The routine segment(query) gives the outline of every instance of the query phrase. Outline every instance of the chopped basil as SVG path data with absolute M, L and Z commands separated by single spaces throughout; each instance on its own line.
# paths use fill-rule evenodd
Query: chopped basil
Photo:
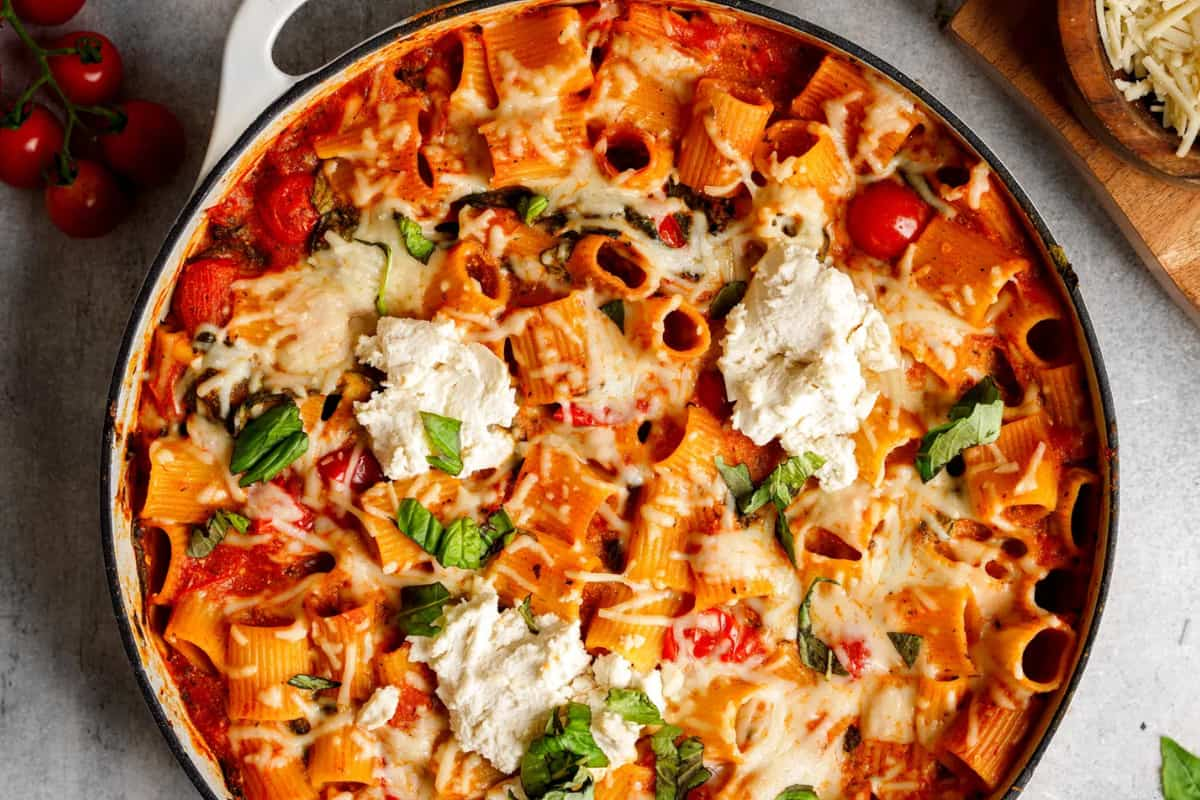
M 517 609 L 525 624 L 529 632 L 535 635 L 540 634 L 540 628 L 538 625 L 531 606 L 531 595 L 527 595 Z
M 391 246 L 387 242 L 371 241 L 355 238 L 358 243 L 375 247 L 382 251 L 384 258 L 384 266 L 375 303 L 377 313 L 381 316 L 387 316 L 385 297 L 393 262 L 393 254 Z
M 230 469 L 233 473 L 243 473 L 238 485 L 245 487 L 260 481 L 269 481 L 308 450 L 308 435 L 304 433 L 297 405 L 289 399 L 273 407 L 247 423 L 235 440 Z
M 606 697 L 605 703 L 607 708 L 623 717 L 627 721 L 642 725 L 658 725 L 665 724 L 659 709 L 643 691 L 635 689 L 611 688 Z
M 862 737 L 859 728 L 855 725 L 850 725 L 845 732 L 843 740 L 843 752 L 850 753 L 854 751 L 862 744 Z
M 747 282 L 736 280 L 725 283 L 712 299 L 709 306 L 709 316 L 711 320 L 721 320 L 737 305 L 742 301 L 747 290 Z
M 591 731 L 591 709 L 585 704 L 572 702 L 553 710 L 542 735 L 531 743 L 520 764 L 520 778 L 523 791 L 530 800 L 590 800 L 594 793 L 593 780 L 589 768 L 607 767 L 610 761 L 593 739 Z
M 627 222 L 633 227 L 639 230 L 652 240 L 658 239 L 658 235 L 657 228 L 653 219 L 639 212 L 630 206 L 626 206 L 624 210 L 624 216 Z
M 718 471 L 733 495 L 739 511 L 743 509 L 746 503 L 754 492 L 754 486 L 748 469 L 745 464 L 738 464 L 733 466 L 727 465 L 721 457 L 717 455 L 715 462 Z
M 798 611 L 798 630 L 797 643 L 801 660 L 805 666 L 829 677 L 831 674 L 843 676 L 849 675 L 830 647 L 812 632 L 811 605 L 815 587 L 820 583 L 826 582 L 836 584 L 837 582 L 825 577 L 816 577 L 810 584 Z
M 745 515 L 753 514 L 769 501 L 774 504 L 776 511 L 776 535 L 792 564 L 796 565 L 795 543 L 786 516 L 786 508 L 811 475 L 825 463 L 823 458 L 811 452 L 807 452 L 800 456 L 791 457 L 774 469 L 757 488 L 753 488 L 748 469 L 743 463 L 731 467 L 718 456 L 715 461 L 718 471 L 733 495 L 739 512 Z
M 1159 739 L 1162 762 L 1161 773 L 1161 781 L 1164 800 L 1200 800 L 1200 759 L 1185 749 L 1169 737 L 1164 736 Z
M 318 676 L 306 674 L 297 674 L 288 679 L 287 684 L 306 691 L 318 692 L 323 690 L 337 688 L 341 686 L 340 682 Z
M 461 421 L 429 412 L 421 411 L 420 415 L 424 426 L 428 444 L 434 455 L 427 456 L 427 460 L 430 465 L 453 476 L 459 475 L 463 468 L 460 439 Z
M 428 262 L 435 248 L 435 244 L 424 236 L 421 226 L 416 222 L 401 215 L 396 215 L 396 219 L 403 242 L 408 253 L 414 258 L 424 263 Z
M 774 800 L 820 800 L 812 786 L 808 785 L 793 785 L 784 789 Z
M 549 208 L 549 199 L 543 195 L 537 194 L 523 196 L 517 201 L 516 210 L 521 219 L 528 225 L 532 224 Z
M 625 311 L 624 302 L 619 299 L 604 304 L 599 309 L 612 320 L 623 333 L 624 331 Z
M 704 745 L 698 737 L 690 737 L 676 744 L 676 739 L 682 735 L 681 729 L 673 725 L 664 725 L 651 738 L 651 748 L 655 756 L 655 800 L 686 800 L 689 793 L 712 778 L 712 772 L 702 764 Z
M 444 606 L 450 597 L 450 592 L 440 583 L 436 582 L 431 584 L 407 586 L 402 588 L 400 592 L 401 607 L 396 617 L 396 624 L 403 636 L 433 636 L 440 632 L 441 626 L 439 621 L 443 613 Z
M 899 632 L 888 632 L 887 636 L 908 668 L 913 667 L 919 655 L 923 640 L 922 636 L 915 634 Z
M 230 527 L 234 528 L 238 533 L 245 533 L 249 528 L 250 520 L 243 516 L 234 512 L 223 510 L 216 510 L 207 522 L 204 528 L 197 527 L 192 529 L 186 551 L 188 556 L 194 558 L 206 558 L 226 536 Z
M 496 549 L 508 542 L 515 529 L 504 509 L 495 512 L 483 526 L 468 517 L 459 518 L 446 527 L 418 501 L 412 498 L 405 498 L 399 504 L 396 514 L 396 524 L 402 532 L 435 558 L 442 566 L 469 569 L 480 569 Z
M 923 438 L 916 459 L 916 466 L 923 481 L 929 482 L 955 457 L 967 448 L 996 441 L 999 435 L 1003 417 L 1004 402 L 993 379 L 989 375 L 964 394 L 949 412 L 949 421 L 928 431 Z

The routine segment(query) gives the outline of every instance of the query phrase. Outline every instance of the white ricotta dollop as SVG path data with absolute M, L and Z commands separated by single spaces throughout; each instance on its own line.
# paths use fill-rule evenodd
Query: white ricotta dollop
M 473 597 L 448 609 L 443 629 L 435 638 L 413 637 L 410 659 L 430 665 L 437 677 L 437 694 L 449 712 L 451 728 L 465 749 L 479 753 L 500 770 L 507 773 L 515 771 L 530 742 L 542 732 L 549 712 L 573 697 L 575 680 L 586 673 L 591 660 L 582 644 L 579 621 L 568 623 L 551 614 L 537 617 L 539 634 L 531 633 L 517 609 L 498 611 L 498 596 L 489 584 L 479 582 Z
M 395 715 L 400 700 L 400 691 L 397 687 L 389 685 L 377 688 L 373 694 L 359 710 L 356 720 L 357 725 L 367 731 L 371 731 L 383 726 Z
M 482 344 L 464 342 L 453 322 L 386 317 L 379 321 L 376 335 L 359 338 L 357 359 L 386 373 L 384 390 L 355 405 L 356 418 L 370 433 L 372 448 L 386 474 L 395 480 L 428 472 L 430 450 L 420 412 L 430 412 L 462 421 L 460 433 L 463 475 L 500 465 L 512 452 L 515 442 L 507 430 L 517 412 L 515 393 L 506 364 Z
M 723 354 L 719 361 L 729 398 L 734 402 L 733 425 L 761 446 L 778 437 L 786 451 L 797 456 L 809 450 L 827 460 L 817 474 L 826 490 L 847 486 L 857 475 L 852 436 L 873 407 L 878 393 L 868 388 L 865 371 L 886 371 L 899 366 L 890 333 L 881 315 L 844 273 L 822 264 L 812 250 L 776 245 L 759 260 L 744 300 L 729 313 Z

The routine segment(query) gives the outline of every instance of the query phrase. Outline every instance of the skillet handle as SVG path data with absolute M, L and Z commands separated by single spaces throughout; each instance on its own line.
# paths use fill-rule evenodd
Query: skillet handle
M 243 0 L 231 23 L 225 44 L 216 110 L 209 141 L 200 175 L 202 180 L 252 121 L 271 103 L 302 77 L 290 75 L 280 70 L 273 61 L 272 50 L 279 32 L 290 17 L 307 0 Z

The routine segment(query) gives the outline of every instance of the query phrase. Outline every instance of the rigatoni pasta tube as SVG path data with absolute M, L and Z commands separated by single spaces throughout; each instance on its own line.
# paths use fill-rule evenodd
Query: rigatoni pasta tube
M 756 90 L 747 86 L 708 78 L 698 81 L 692 109 L 692 118 L 681 143 L 678 169 L 680 182 L 708 194 L 720 197 L 732 195 L 737 191 L 743 177 L 749 177 L 750 156 L 761 137 L 773 109 L 772 103 Z

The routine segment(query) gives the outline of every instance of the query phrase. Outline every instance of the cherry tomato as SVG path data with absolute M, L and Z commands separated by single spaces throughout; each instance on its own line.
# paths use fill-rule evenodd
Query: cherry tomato
M 60 25 L 68 21 L 76 15 L 84 4 L 84 0 L 12 0 L 13 8 L 19 18 L 26 22 L 38 25 L 49 26 Z
M 699 614 L 697 626 L 684 629 L 681 636 L 691 644 L 691 655 L 696 658 L 704 658 L 717 654 L 722 662 L 741 663 L 752 656 L 763 652 L 763 645 L 757 630 L 721 608 L 710 608 Z M 675 661 L 679 652 L 679 644 L 669 629 L 663 643 L 663 659 Z
M 318 472 L 329 483 L 344 483 L 348 474 L 350 475 L 349 486 L 355 492 L 361 492 L 383 480 L 382 468 L 369 450 L 360 447 L 356 456 L 354 443 L 324 456 L 317 463 Z M 352 468 L 350 462 L 353 457 L 354 461 Z
M 128 199 L 111 171 L 95 161 L 80 159 L 74 163 L 75 173 L 69 182 L 52 181 L 45 188 L 45 202 L 48 214 L 56 226 L 72 238 L 91 238 L 101 236 L 112 230 L 124 217 L 129 207 Z
M 842 665 L 853 678 L 857 678 L 861 676 L 865 668 L 871 652 L 864 641 L 855 639 L 844 642 L 839 647 Z
M 128 100 L 117 106 L 124 115 L 123 126 L 100 136 L 100 142 L 105 159 L 114 170 L 140 185 L 151 186 L 166 183 L 174 174 L 182 163 L 185 147 L 184 128 L 172 112 L 160 104 L 142 100 Z
M 315 180 L 310 173 L 295 173 L 267 182 L 260 191 L 259 204 L 259 215 L 268 232 L 282 244 L 299 244 L 305 242 L 319 218 L 311 198 Z
M 11 185 L 23 188 L 34 188 L 41 182 L 43 172 L 52 163 L 54 156 L 62 147 L 64 133 L 62 125 L 50 111 L 40 104 L 32 104 L 28 108 L 28 115 L 14 128 L 0 123 L 0 180 Z
M 681 248 L 687 246 L 687 237 L 683 232 L 676 215 L 672 214 L 665 217 L 661 220 L 658 226 L 658 234 L 661 241 L 669 247 L 674 248 Z
M 80 50 L 76 54 L 50 56 L 49 61 L 52 76 L 69 99 L 76 104 L 88 106 L 107 103 L 115 99 L 122 81 L 123 67 L 121 56 L 111 41 L 101 34 L 87 31 L 66 34 L 49 45 L 50 49 L 61 49 L 74 48 Z
M 719 419 L 727 419 L 732 412 L 732 405 L 728 400 L 726 392 L 724 378 L 718 370 L 706 370 L 698 376 L 696 387 L 696 399 L 699 404 Z
M 233 301 L 232 283 L 241 276 L 242 271 L 238 263 L 230 258 L 219 257 L 196 260 L 185 265 L 175 289 L 171 305 L 181 323 L 193 336 L 200 325 L 207 323 L 220 327 L 225 325 L 231 317 Z
M 847 214 L 847 228 L 854 243 L 867 254 L 880 259 L 889 260 L 900 255 L 909 243 L 915 239 L 929 216 L 930 208 L 915 192 L 896 182 L 880 181 L 865 188 L 851 201 Z

